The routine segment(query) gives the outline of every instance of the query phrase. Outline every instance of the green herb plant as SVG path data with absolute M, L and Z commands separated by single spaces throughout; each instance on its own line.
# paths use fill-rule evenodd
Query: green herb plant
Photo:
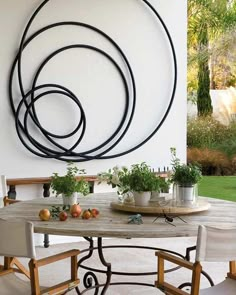
M 171 148 L 172 160 L 172 165 L 173 171 L 171 177 L 171 181 L 180 185 L 185 186 L 189 186 L 197 183 L 201 180 L 202 176 L 201 168 L 200 168 L 198 164 L 184 164 L 180 163 L 180 161 L 176 156 L 176 150 L 175 148 Z
M 108 169 L 108 171 L 106 172 L 102 172 L 98 173 L 98 184 L 103 183 L 101 182 L 106 182 L 107 184 L 112 186 L 112 188 L 117 188 L 117 193 L 120 195 L 122 195 L 130 191 L 130 188 L 128 180 L 129 169 L 128 168 L 124 166 L 120 167 L 119 166 L 115 166 L 115 167 Z
M 63 176 L 59 176 L 58 173 L 53 173 L 53 174 L 51 178 L 51 186 L 54 194 L 55 191 L 57 197 L 59 194 L 63 194 L 68 197 L 72 195 L 74 192 L 78 192 L 86 196 L 89 192 L 89 185 L 87 181 L 82 176 L 78 179 L 76 179 L 77 174 L 78 175 L 85 174 L 85 170 L 84 169 L 80 169 L 72 162 L 68 162 L 67 165 L 67 173 Z
M 106 182 L 107 184 L 112 186 L 112 188 L 117 188 L 117 194 L 122 195 L 131 191 L 156 191 L 160 192 L 160 191 L 165 189 L 170 185 L 164 181 L 161 177 L 155 175 L 155 174 L 148 165 L 144 161 L 140 164 L 133 164 L 129 170 L 127 167 L 121 167 L 116 166 L 106 172 L 102 172 L 98 174 L 98 184 L 102 182 Z
M 61 206 L 51 206 L 50 210 L 49 210 L 51 215 L 53 219 L 58 219 L 59 217 L 60 212 L 65 211 L 68 213 L 70 212 L 70 206 L 68 205 L 65 205 Z
M 129 185 L 131 191 L 143 192 L 144 191 L 160 191 L 161 189 L 161 179 L 158 175 L 157 177 L 154 172 L 152 172 L 151 168 L 144 162 L 140 163 L 142 164 L 136 164 L 132 165 L 130 170 L 127 176 L 127 182 Z

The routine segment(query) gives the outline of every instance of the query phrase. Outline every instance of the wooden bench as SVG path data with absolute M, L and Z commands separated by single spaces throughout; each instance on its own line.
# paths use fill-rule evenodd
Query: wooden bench
M 7 185 L 9 186 L 8 197 L 12 199 L 16 199 L 16 194 L 17 196 L 16 190 L 16 186 L 19 185 L 29 185 L 42 184 L 43 186 L 43 196 L 45 197 L 49 197 L 50 195 L 50 189 L 51 177 L 37 177 L 33 178 L 17 178 L 7 179 Z M 97 179 L 97 176 L 84 176 L 84 179 L 88 181 L 90 185 L 90 192 L 93 193 L 94 191 L 94 184 Z M 82 176 L 77 176 L 77 179 L 80 179 L 81 177 Z

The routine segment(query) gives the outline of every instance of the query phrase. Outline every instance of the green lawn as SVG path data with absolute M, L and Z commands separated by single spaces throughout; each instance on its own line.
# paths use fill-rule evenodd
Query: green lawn
M 204 176 L 202 180 L 200 181 L 198 191 L 199 196 L 203 196 L 215 198 L 227 200 L 234 201 L 236 202 L 236 176 Z

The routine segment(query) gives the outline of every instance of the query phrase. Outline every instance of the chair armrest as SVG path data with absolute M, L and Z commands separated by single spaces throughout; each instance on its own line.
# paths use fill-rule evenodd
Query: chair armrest
M 164 294 L 179 295 L 190 295 L 189 293 L 177 288 L 172 285 L 165 282 L 161 285 L 158 285 L 157 281 L 155 285 L 155 286 L 164 292 L 166 293 Z
M 81 252 L 78 250 L 71 250 L 51 256 L 37 260 L 35 259 L 31 259 L 29 263 L 30 273 L 31 283 L 31 287 L 34 292 L 36 292 L 32 294 L 64 294 L 63 292 L 70 290 L 74 288 L 78 285 L 80 281 L 78 278 L 77 259 L 77 255 Z M 39 279 L 39 275 L 38 268 L 45 265 L 56 262 L 69 257 L 71 257 L 71 276 L 70 280 L 67 280 L 55 285 L 40 291 Z
M 80 254 L 80 250 L 72 249 L 74 250 L 71 250 L 57 254 L 37 260 L 36 261 L 38 267 L 40 267 L 48 264 L 53 263 L 60 260 L 65 259 L 69 257 L 76 256 Z
M 158 264 L 157 281 L 155 282 L 155 286 L 167 294 L 176 295 L 188 295 L 190 294 L 164 281 L 164 260 L 166 260 L 170 262 L 186 268 L 192 271 L 192 288 L 193 288 L 191 292 L 192 295 L 199 295 L 200 276 L 202 268 L 199 262 L 197 262 L 193 263 L 180 258 L 168 253 L 161 251 L 159 251 L 154 254 L 158 257 Z
M 227 277 L 231 278 L 232 279 L 236 280 L 236 261 L 230 261 L 229 264 L 229 270 L 230 270 L 228 274 L 227 272 Z
M 21 201 L 19 200 L 11 199 L 6 196 L 3 198 L 4 207 L 9 205 L 12 204 L 19 202 Z
M 182 267 L 184 267 L 188 269 L 193 270 L 194 264 L 191 262 L 185 260 L 173 255 L 162 251 L 159 251 L 154 254 L 157 256 L 159 257 L 157 258 L 161 258 L 168 261 L 176 264 Z
M 236 280 L 236 274 L 228 273 L 227 272 L 227 277 L 232 279 Z

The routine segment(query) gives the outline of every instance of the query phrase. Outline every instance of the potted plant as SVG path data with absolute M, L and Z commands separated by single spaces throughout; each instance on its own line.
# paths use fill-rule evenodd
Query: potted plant
M 155 173 L 151 171 L 151 168 L 144 162 L 140 164 L 133 164 L 129 170 L 127 167 L 120 167 L 116 166 L 106 172 L 102 172 L 98 174 L 99 183 L 104 181 L 108 184 L 112 186 L 112 188 L 117 188 L 117 194 L 122 197 L 120 199 L 122 202 L 124 198 L 126 202 L 130 202 L 134 200 L 130 193 L 135 197 L 135 204 L 141 206 L 145 204 L 146 205 L 150 198 L 151 191 L 161 191 L 162 187 L 162 181 L 160 177 L 155 175 Z M 140 201 L 137 200 L 141 194 Z
M 64 205 L 72 205 L 76 203 L 77 203 L 77 194 L 80 193 L 86 196 L 89 192 L 89 185 L 87 181 L 85 181 L 82 175 L 78 180 L 76 177 L 78 175 L 85 174 L 85 170 L 84 169 L 80 169 L 72 162 L 68 162 L 67 167 L 67 172 L 64 176 L 59 176 L 58 173 L 53 173 L 52 177 L 51 178 L 51 185 L 53 192 L 56 192 L 56 196 L 61 195 L 62 195 Z
M 176 192 L 178 201 L 189 202 L 194 202 L 195 200 L 197 183 L 201 180 L 202 176 L 201 167 L 197 164 L 184 164 L 180 163 L 180 161 L 176 156 L 176 150 L 175 148 L 171 148 L 172 160 L 172 164 L 173 172 L 172 170 L 171 180 L 175 185 Z
M 119 200 L 123 202 L 125 198 L 127 202 L 131 202 L 133 201 L 133 197 L 131 193 L 130 192 L 130 188 L 128 178 L 129 170 L 128 168 L 124 166 L 120 167 L 118 166 L 114 166 L 116 167 L 111 168 L 106 172 L 102 172 L 98 173 L 98 184 L 105 182 L 113 188 L 117 188 L 117 193 L 119 196 Z
M 156 175 L 157 179 L 157 182 L 156 187 L 151 193 L 151 197 L 150 201 L 156 202 L 165 199 L 165 197 L 161 197 L 161 193 L 168 193 L 169 191 L 171 181 L 168 178 L 160 176 L 161 175 Z
M 151 168 L 144 162 L 140 163 L 142 164 L 136 164 L 132 165 L 128 175 L 127 176 L 127 180 L 129 184 L 130 189 L 133 193 L 134 195 L 135 205 L 140 206 L 146 206 L 150 200 L 151 192 L 156 191 L 160 191 L 161 189 L 161 182 L 160 177 L 156 176 L 154 172 L 152 172 Z

